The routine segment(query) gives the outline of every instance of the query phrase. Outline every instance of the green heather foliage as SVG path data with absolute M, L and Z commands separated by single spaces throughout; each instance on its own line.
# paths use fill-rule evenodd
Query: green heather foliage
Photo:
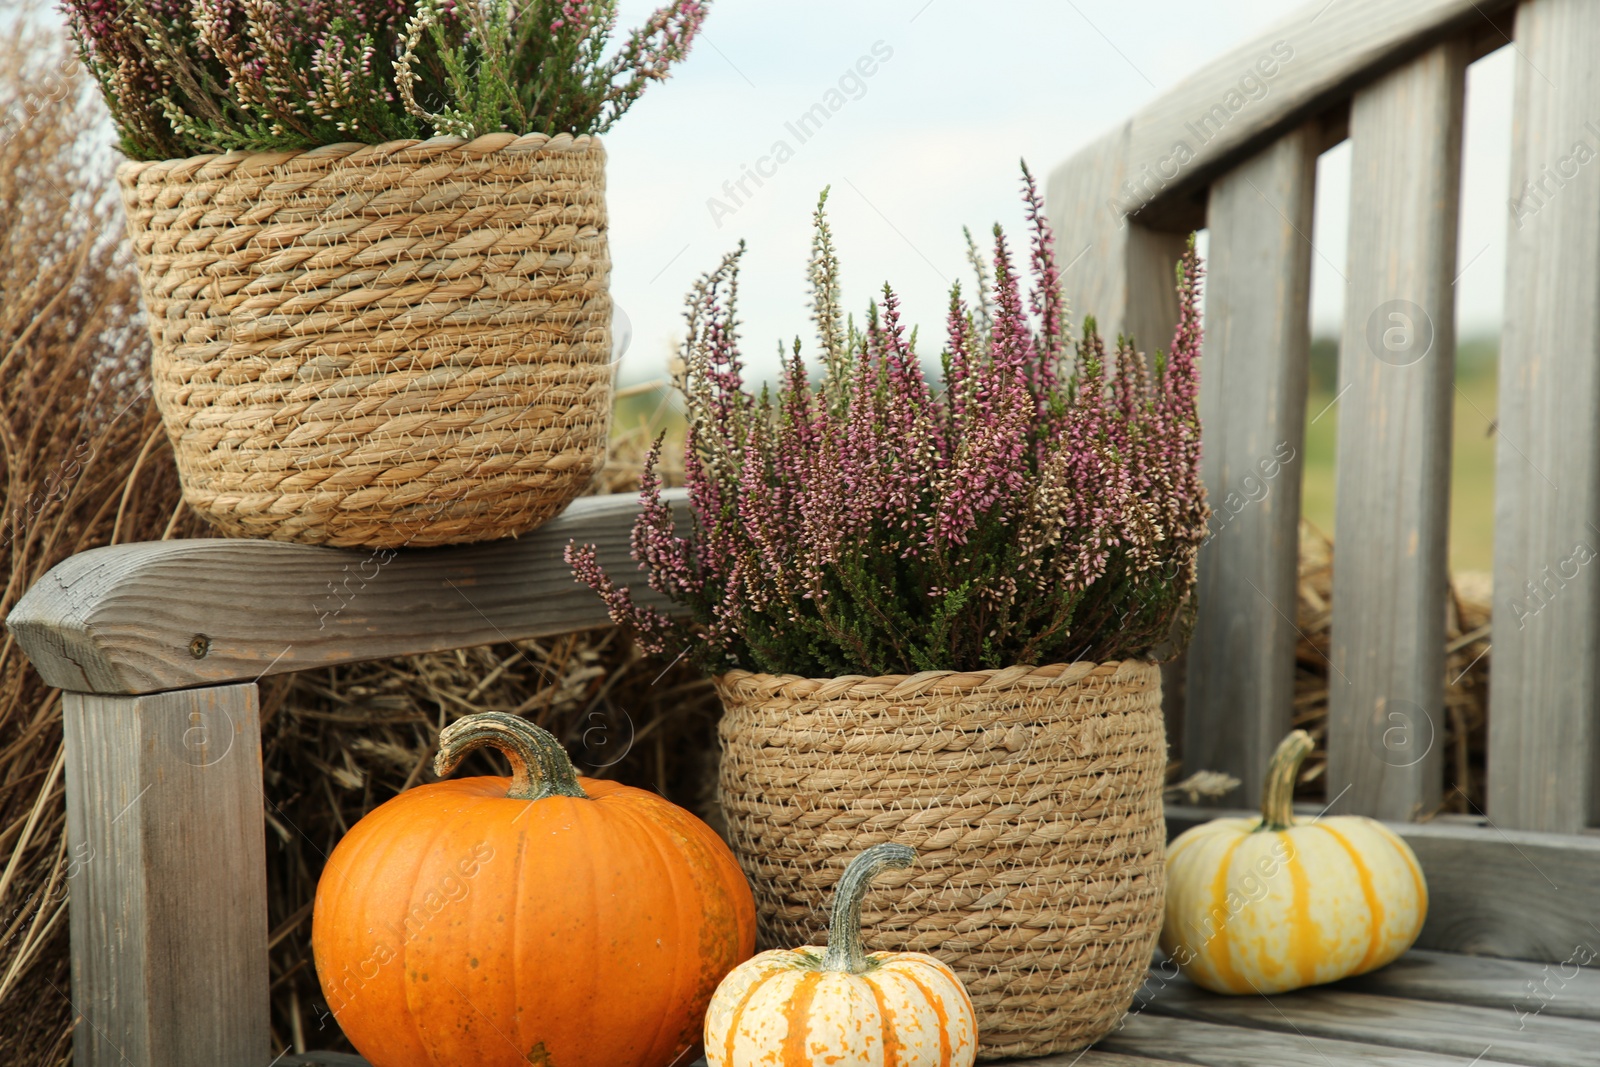
M 841 313 L 838 265 L 822 204 L 818 206 L 810 285 L 824 372 L 819 389 L 811 387 L 797 338 L 776 392 L 746 390 L 736 334 L 737 251 L 703 279 L 691 295 L 679 386 L 688 406 L 686 536 L 680 536 L 651 464 L 646 471 L 632 549 L 651 586 L 679 607 L 671 617 L 638 603 L 600 568 L 593 546 L 569 545 L 567 560 L 650 653 L 691 656 L 709 672 L 736 668 L 810 676 L 879 675 L 1147 656 L 1183 634 L 1191 617 L 1196 555 L 1209 516 L 1198 474 L 1199 428 L 1195 405 L 1201 335 L 1196 298 L 1201 269 L 1192 245 L 1177 271 L 1181 318 L 1169 352 L 1150 362 L 1123 338 L 1109 355 L 1089 319 L 1076 342 L 1069 337 L 1051 235 L 1031 176 L 1024 167 L 1032 283 L 1026 307 L 1005 235 L 996 226 L 991 287 L 981 265 L 978 304 L 970 309 L 957 286 L 951 293 L 941 389 L 926 383 L 892 290 L 871 306 L 863 329 Z
M 613 0 L 63 0 L 83 62 L 98 78 L 120 136 L 121 149 L 132 159 L 153 160 L 232 150 L 298 149 L 351 141 L 371 143 L 437 135 L 473 137 L 491 132 L 597 134 L 611 127 L 653 81 L 665 80 L 672 65 L 687 56 L 710 0 L 672 0 L 607 54 L 617 17 Z

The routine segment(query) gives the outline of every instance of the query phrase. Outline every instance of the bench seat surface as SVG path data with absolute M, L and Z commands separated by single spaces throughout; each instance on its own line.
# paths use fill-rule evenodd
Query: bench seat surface
M 1223 997 L 1202 991 L 1163 966 L 1156 966 L 1120 1029 L 1087 1052 L 1008 1062 L 1000 1067 L 1159 1067 L 1165 1063 L 1212 1067 L 1323 1067 L 1361 1064 L 1376 1067 L 1505 1067 L 1600 1067 L 1600 969 L 1578 965 L 1600 959 L 1592 945 L 1578 945 L 1568 964 L 1548 964 L 1416 950 L 1375 974 L 1278 996 Z M 365 1067 L 364 1061 L 341 1053 L 284 1057 L 283 1067 Z

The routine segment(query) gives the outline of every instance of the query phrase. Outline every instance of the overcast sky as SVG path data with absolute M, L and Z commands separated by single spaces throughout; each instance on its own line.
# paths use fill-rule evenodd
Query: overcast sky
M 963 224 L 982 234 L 996 220 L 1019 236 L 1018 160 L 1025 157 L 1041 179 L 1078 149 L 1227 48 L 1264 32 L 1296 6 L 1275 0 L 759 0 L 713 0 L 704 35 L 671 81 L 656 85 L 607 137 L 614 296 L 632 319 L 635 339 L 621 371 L 625 383 L 659 377 L 680 334 L 682 298 L 694 279 L 743 239 L 748 242 L 742 285 L 745 350 L 759 377 L 771 369 L 779 337 L 810 336 L 803 278 L 817 192 L 831 184 L 830 212 L 843 260 L 847 306 L 858 310 L 887 279 L 898 289 L 910 321 L 924 325 L 924 357 L 936 357 L 949 281 L 965 277 Z M 1462 334 L 1497 331 L 1502 303 L 1511 103 L 1510 48 L 1479 61 L 1469 75 L 1458 306 Z M 1320 169 L 1313 280 L 1313 318 L 1318 334 L 1336 334 L 1341 313 L 1349 160 L 1348 144 L 1327 153 Z M 813 105 L 843 101 L 821 129 L 790 129 Z M 620 0 L 623 28 L 639 24 L 660 0 Z M 748 169 L 766 172 L 757 185 Z M 793 153 L 773 152 L 781 140 Z
M 985 230 L 996 219 L 1018 231 L 1017 162 L 1025 156 L 1040 176 L 1228 46 L 1262 33 L 1294 7 L 1277 0 L 968 0 L 714 0 L 704 35 L 673 81 L 653 89 L 608 136 L 614 295 L 634 320 L 634 343 L 622 372 L 630 382 L 657 375 L 678 332 L 682 296 L 695 277 L 743 237 L 749 244 L 742 283 L 746 352 L 765 371 L 779 336 L 809 335 L 804 286 L 810 211 L 821 187 L 832 185 L 831 215 L 844 262 L 847 305 L 858 309 L 886 279 L 896 285 L 913 321 L 923 323 L 925 356 L 935 355 L 948 280 L 964 276 L 962 224 Z M 1477 64 L 1470 76 L 1459 299 L 1464 333 L 1498 329 L 1504 271 L 1511 67 L 1509 48 Z M 1341 309 L 1349 166 L 1348 145 L 1323 158 L 1314 262 L 1314 320 L 1319 333 L 1336 333 Z M 872 76 L 846 82 L 847 100 L 821 131 L 801 142 L 787 126 L 839 84 L 864 56 Z M 736 204 L 723 188 L 768 157 L 779 139 L 793 147 L 792 158 L 765 161 L 767 176 Z M 624 23 L 632 24 L 654 6 L 647 0 L 623 0 Z

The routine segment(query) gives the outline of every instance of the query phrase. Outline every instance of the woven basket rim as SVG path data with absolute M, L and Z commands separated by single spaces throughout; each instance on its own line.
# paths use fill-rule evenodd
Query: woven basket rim
M 878 676 L 857 675 L 817 678 L 791 674 L 768 674 L 735 669 L 713 677 L 718 693 L 735 693 L 757 699 L 781 693 L 791 699 L 820 694 L 830 699 L 872 698 L 895 698 L 918 695 L 960 693 L 989 689 L 1071 687 L 1093 677 L 1141 682 L 1160 675 L 1160 664 L 1152 660 L 1129 659 L 1121 661 L 1057 663 L 1035 666 L 1015 666 L 964 672 L 946 670 Z
M 438 136 L 426 139 L 401 139 L 379 143 L 343 142 L 300 149 L 257 151 L 238 150 L 162 160 L 125 160 L 116 167 L 116 178 L 122 185 L 132 185 L 142 180 L 165 180 L 171 172 L 187 178 L 208 166 L 224 165 L 229 172 L 241 170 L 247 173 L 273 169 L 293 160 L 323 166 L 335 165 L 356 166 L 383 163 L 427 162 L 452 155 L 473 159 L 497 153 L 513 154 L 529 152 L 586 152 L 604 148 L 599 135 L 562 133 L 552 135 L 540 133 L 516 134 L 496 132 L 469 139 L 456 136 Z

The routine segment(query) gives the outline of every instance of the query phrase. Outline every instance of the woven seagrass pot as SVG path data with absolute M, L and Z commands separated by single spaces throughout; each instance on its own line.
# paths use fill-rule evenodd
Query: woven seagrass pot
M 1157 665 L 1127 661 L 971 672 L 821 679 L 731 672 L 715 680 L 724 707 L 720 793 L 733 847 L 754 887 L 762 948 L 824 943 L 832 888 L 847 861 L 869 846 L 891 840 L 919 850 L 916 865 L 877 878 L 862 918 L 869 949 L 931 952 L 953 968 L 966 985 L 978 1014 L 981 1058 L 1043 1055 L 1085 1047 L 1114 1028 L 1145 977 L 1161 926 L 1164 890 L 1162 789 L 1166 755 Z
M 556 514 L 585 488 L 604 456 L 612 389 L 609 277 L 603 147 L 592 137 L 495 134 L 468 141 L 452 138 L 124 163 L 117 170 L 154 342 L 153 393 L 174 449 L 186 501 L 224 534 L 333 545 L 389 548 L 487 540 L 525 532 Z

